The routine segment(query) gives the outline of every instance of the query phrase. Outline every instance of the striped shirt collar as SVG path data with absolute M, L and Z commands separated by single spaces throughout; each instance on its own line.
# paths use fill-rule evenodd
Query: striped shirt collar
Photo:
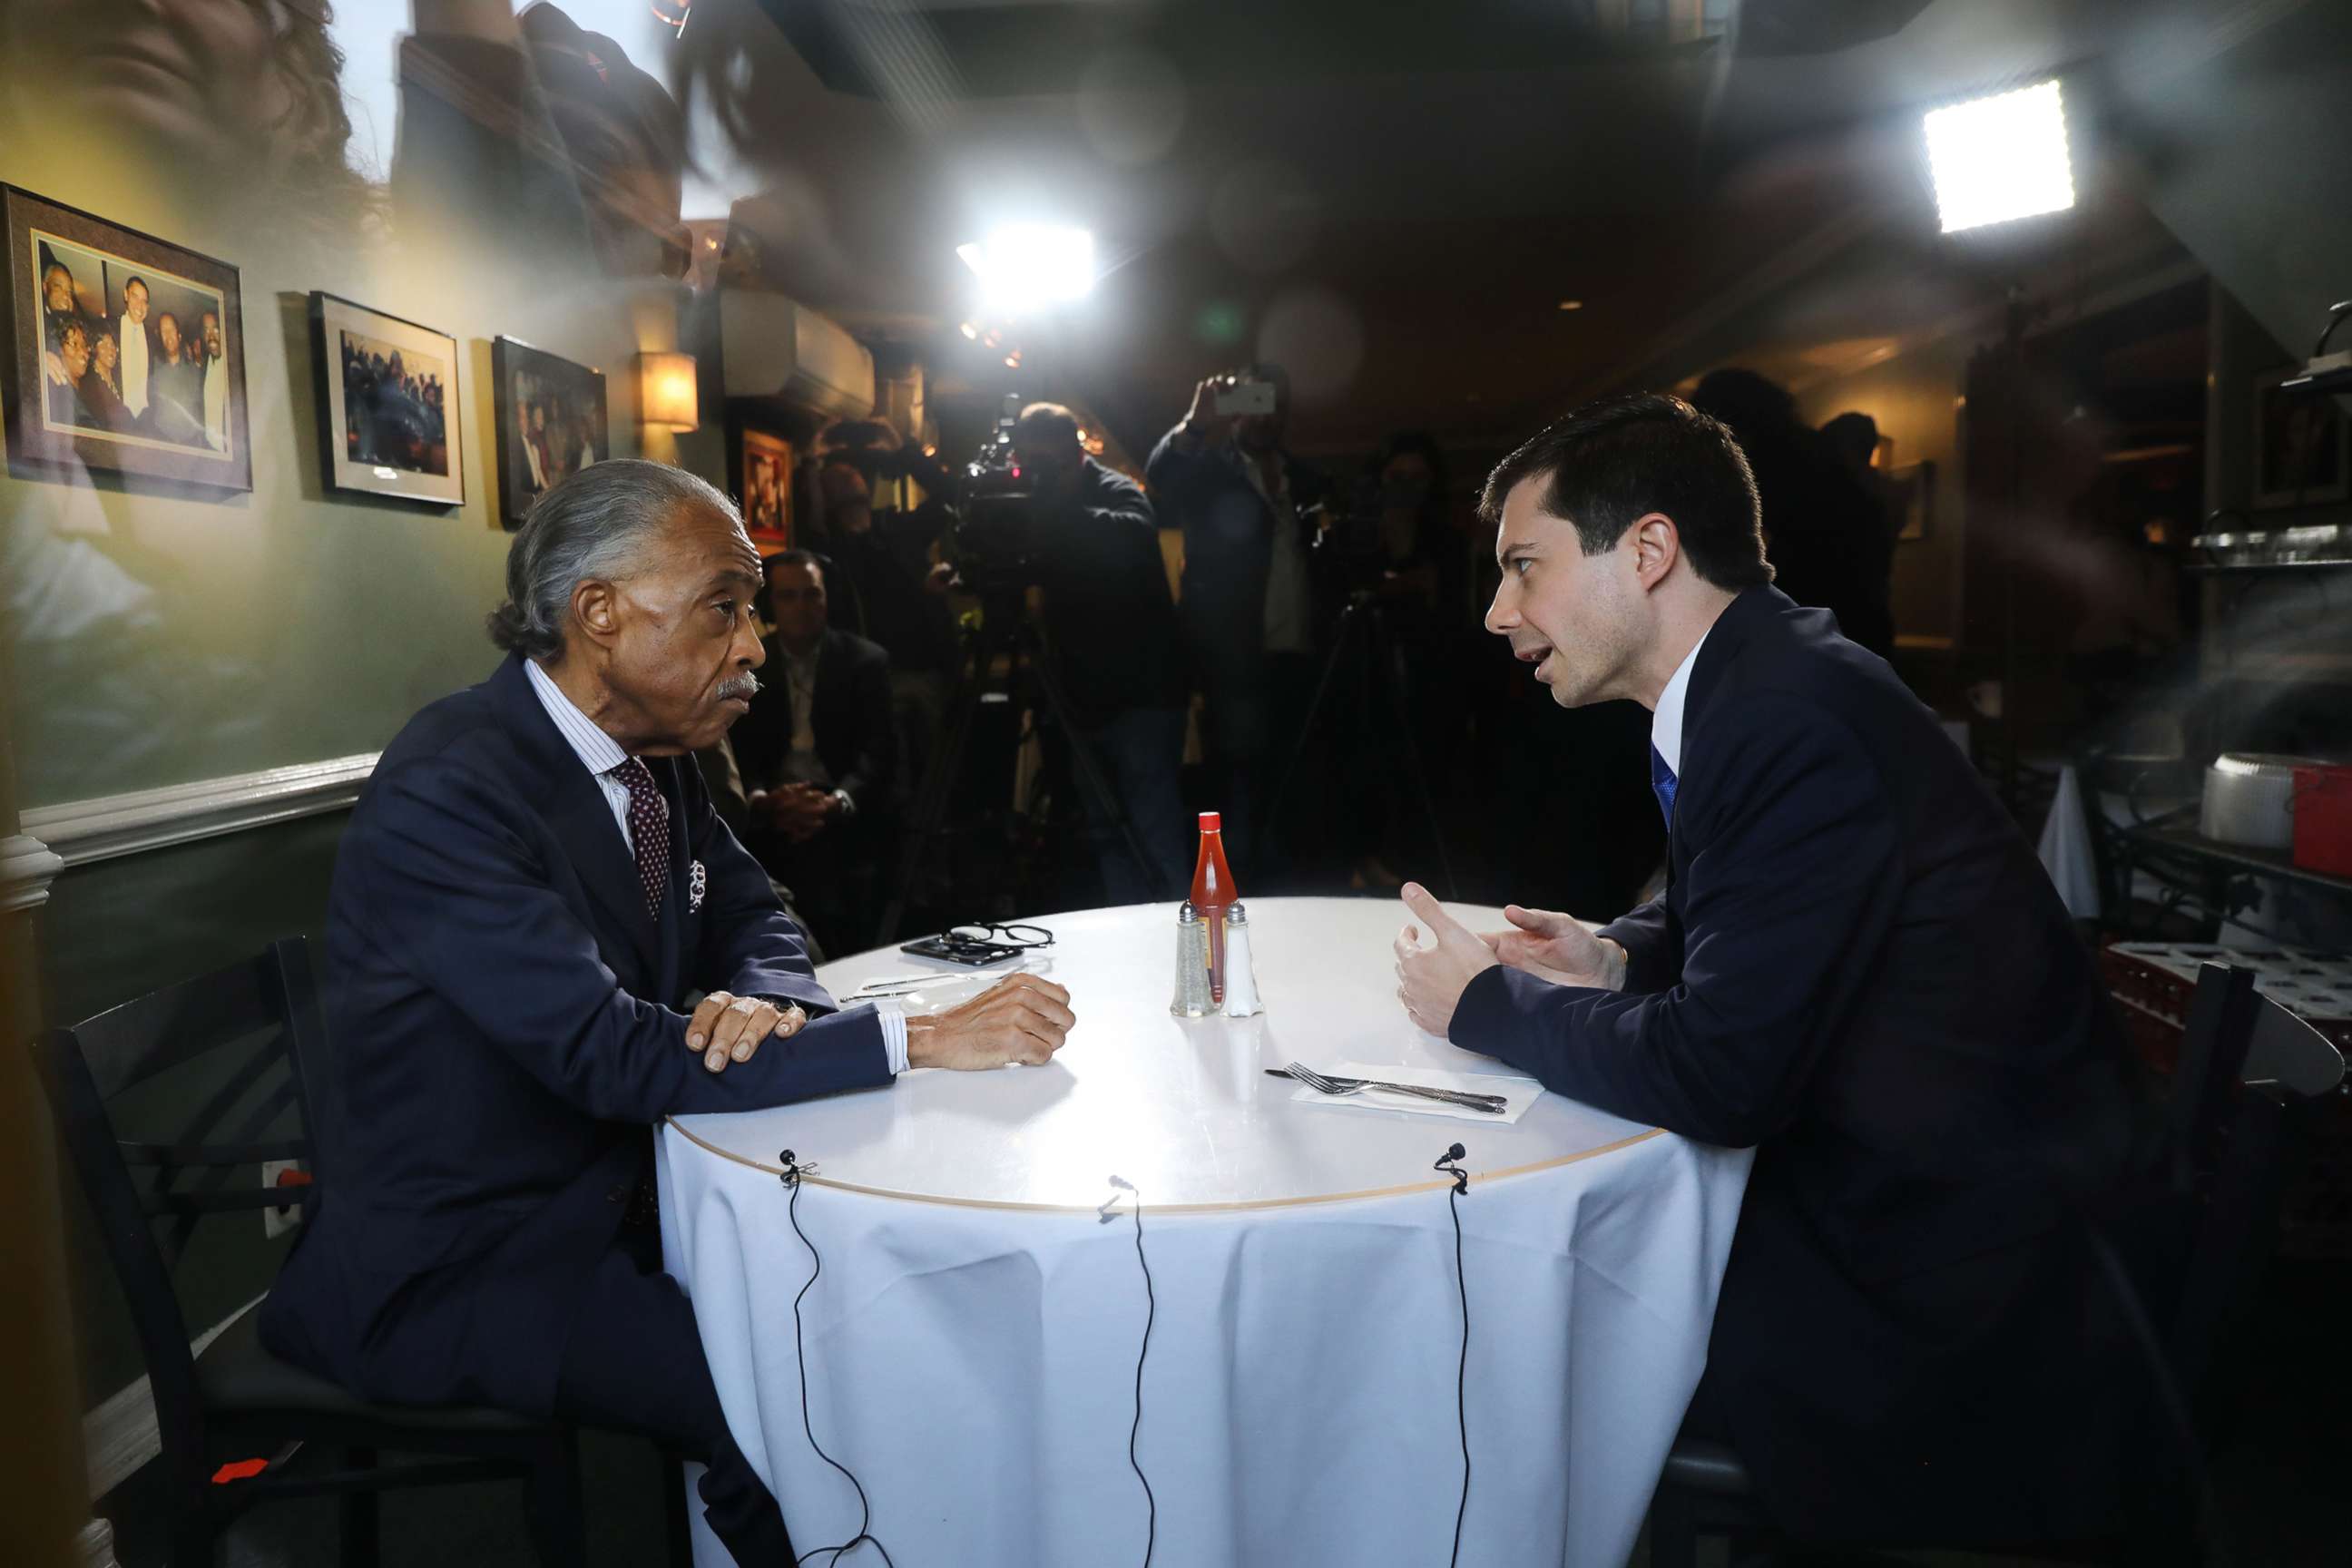
M 583 764 L 593 775 L 604 775 L 625 764 L 630 758 L 622 747 L 573 704 L 536 660 L 526 658 L 523 662 L 530 687 L 555 726 Z

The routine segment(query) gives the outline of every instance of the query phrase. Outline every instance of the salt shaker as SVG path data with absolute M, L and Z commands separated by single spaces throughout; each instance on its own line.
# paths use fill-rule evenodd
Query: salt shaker
M 1176 1017 L 1199 1017 L 1212 1015 L 1215 1010 L 1211 995 L 1208 932 L 1192 902 L 1181 903 L 1178 916 L 1175 987 L 1170 1011 Z
M 1237 901 L 1226 910 L 1225 951 L 1226 969 L 1223 1013 L 1228 1017 L 1246 1017 L 1264 1011 L 1255 981 L 1251 952 L 1250 933 L 1244 905 Z

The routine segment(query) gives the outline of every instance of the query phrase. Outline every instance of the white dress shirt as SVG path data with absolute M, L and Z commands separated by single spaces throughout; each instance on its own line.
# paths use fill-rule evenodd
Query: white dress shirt
M 615 741 L 572 704 L 535 659 L 525 658 L 524 665 L 531 689 L 562 735 L 592 776 L 611 808 L 625 847 L 635 857 L 627 819 L 630 793 L 614 774 L 630 757 Z M 893 1075 L 907 1070 L 908 1064 L 908 1026 L 903 1009 L 893 1003 L 877 1002 L 874 1008 L 880 1022 L 888 1065 Z
M 1651 742 L 1671 772 L 1680 778 L 1685 693 L 1693 668 L 1707 634 L 1704 633 L 1673 672 L 1654 711 Z
M 150 401 L 149 384 L 150 353 L 145 323 L 131 321 L 127 315 L 119 321 L 119 371 L 121 386 L 121 401 L 134 416 L 144 415 Z
M 225 452 L 228 449 L 227 442 L 226 397 L 227 378 L 225 357 L 201 361 L 203 371 L 203 416 L 208 440 L 215 449 Z

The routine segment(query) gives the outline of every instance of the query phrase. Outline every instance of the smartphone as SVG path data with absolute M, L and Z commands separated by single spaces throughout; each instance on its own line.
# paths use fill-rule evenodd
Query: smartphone
M 1276 388 L 1271 381 L 1230 377 L 1220 384 L 1214 392 L 1214 412 L 1221 417 L 1271 416 L 1276 412 Z

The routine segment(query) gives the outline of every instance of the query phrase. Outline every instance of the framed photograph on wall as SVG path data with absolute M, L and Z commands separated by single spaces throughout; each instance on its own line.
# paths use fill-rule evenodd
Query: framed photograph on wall
M 611 456 L 604 376 L 600 372 L 500 335 L 493 340 L 492 354 L 500 515 L 507 530 L 518 528 L 539 494 L 573 471 Z
M 793 542 L 793 480 L 795 454 L 793 444 L 779 432 L 763 425 L 757 416 L 737 411 L 730 414 L 730 490 L 742 512 L 746 529 L 756 542 L 789 549 Z
M 12 469 L 117 472 L 231 491 L 251 490 L 240 278 L 236 267 L 16 187 L 0 185 L 0 210 L 4 210 L 6 353 L 0 366 L 0 405 Z
M 457 340 L 446 333 L 316 290 L 310 297 L 325 482 L 331 489 L 358 490 L 450 507 L 464 501 L 463 425 L 458 414 Z
M 2352 439 L 2347 439 L 2347 420 L 2332 397 L 2284 389 L 2282 384 L 2298 367 L 2282 366 L 2257 376 L 2253 399 L 2254 421 L 2251 503 L 2255 508 L 2277 508 L 2344 501 L 2352 498 Z

